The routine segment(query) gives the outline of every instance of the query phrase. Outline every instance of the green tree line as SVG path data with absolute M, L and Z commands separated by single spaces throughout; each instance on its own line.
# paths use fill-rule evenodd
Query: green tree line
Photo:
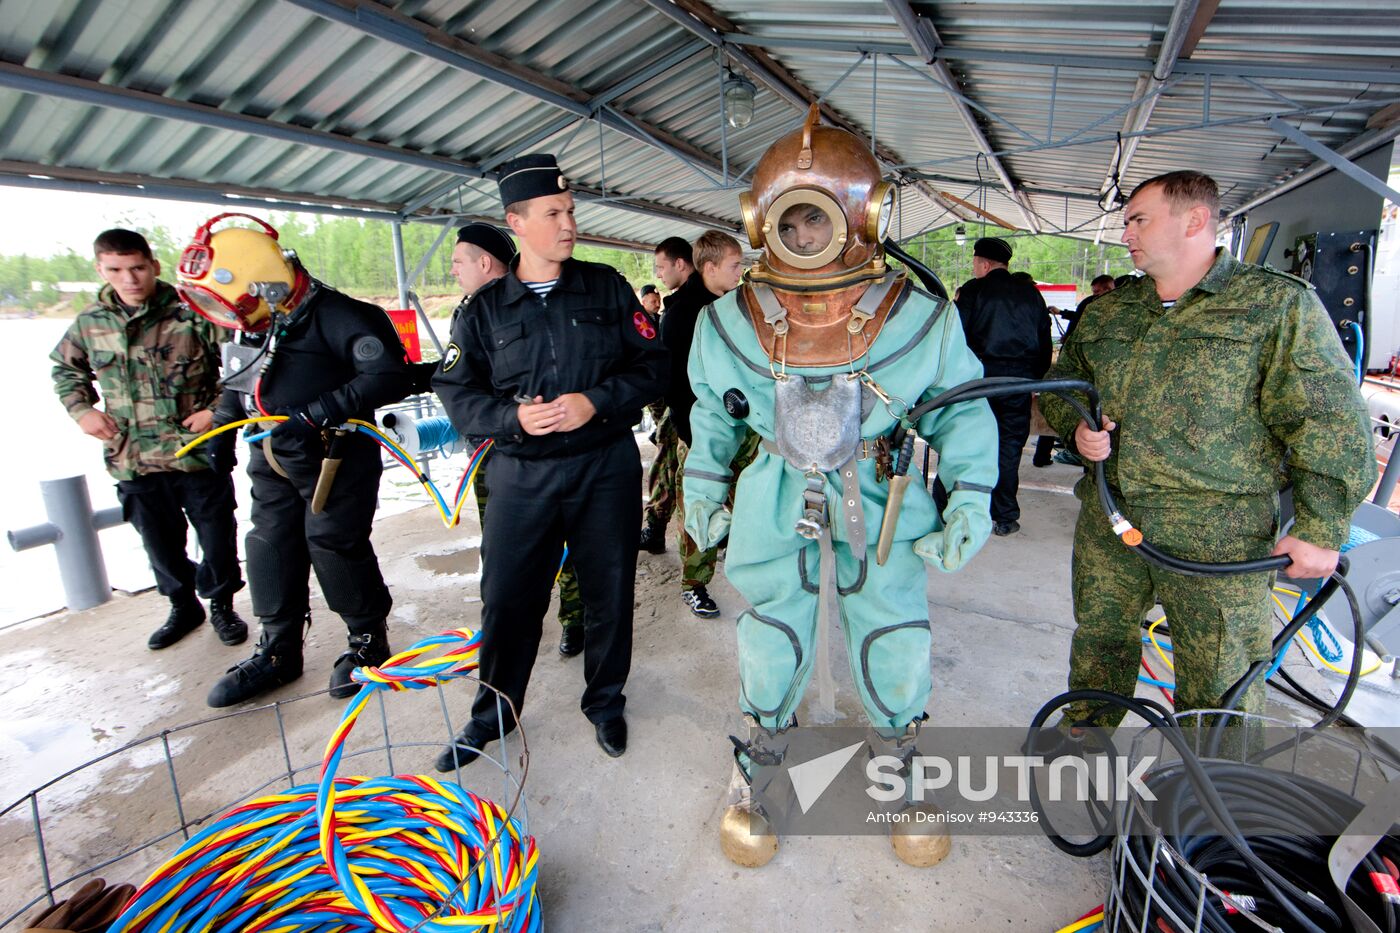
M 903 246 L 941 276 L 951 292 L 971 276 L 972 242 L 980 235 L 1006 235 L 1013 246 L 1012 271 L 1025 270 L 1041 282 L 1077 284 L 1086 293 L 1089 280 L 1103 271 L 1116 275 L 1131 271 L 1131 264 L 1123 247 L 1054 236 L 1011 235 L 1004 230 L 968 226 L 961 246 L 954 227 L 947 227 L 915 237 Z M 296 251 L 312 274 L 335 287 L 360 296 L 388 296 L 396 293 L 391 226 L 383 221 L 289 213 L 273 215 L 271 222 L 279 231 L 282 243 Z M 69 250 L 49 257 L 0 256 L 0 306 L 30 309 L 48 306 L 59 300 L 58 281 L 97 281 L 91 256 Z M 577 258 L 614 265 L 635 288 L 653 280 L 651 254 L 581 244 L 575 251 Z M 450 232 L 427 266 L 415 287 L 420 295 L 454 294 L 458 289 L 450 270 L 450 254 L 455 238 Z M 171 282 L 184 241 L 163 226 L 142 228 L 163 268 L 163 278 Z M 438 224 L 410 223 L 403 226 L 406 261 L 411 272 L 443 229 Z

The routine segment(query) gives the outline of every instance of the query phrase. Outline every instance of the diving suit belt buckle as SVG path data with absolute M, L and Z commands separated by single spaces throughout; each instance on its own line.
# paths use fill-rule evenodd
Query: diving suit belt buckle
M 828 524 L 827 503 L 821 474 L 809 474 L 807 478 L 807 487 L 803 492 L 804 507 L 802 516 L 795 525 L 797 535 L 810 540 L 818 539 Z

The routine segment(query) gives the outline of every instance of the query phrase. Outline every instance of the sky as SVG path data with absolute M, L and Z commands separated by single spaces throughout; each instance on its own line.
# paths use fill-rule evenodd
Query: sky
M 149 227 L 163 224 L 179 239 L 192 234 L 199 225 L 217 213 L 236 209 L 231 206 L 134 197 L 41 190 L 0 185 L 0 215 L 6 222 L 0 225 L 0 255 L 27 255 L 45 257 L 71 249 L 79 253 L 87 253 L 95 236 L 103 230 L 115 226 Z M 249 213 L 266 218 L 269 212 L 252 208 Z

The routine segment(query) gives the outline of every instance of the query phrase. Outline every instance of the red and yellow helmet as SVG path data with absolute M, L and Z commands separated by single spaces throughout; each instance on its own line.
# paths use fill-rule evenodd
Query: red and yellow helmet
M 260 219 L 241 213 L 223 213 L 214 217 L 198 228 L 192 240 L 182 253 L 178 266 L 176 287 L 183 300 L 192 308 L 215 324 L 237 330 L 260 332 L 270 325 L 274 308 L 289 312 L 299 305 L 311 281 L 292 251 L 281 248 L 276 229 Z M 214 231 L 215 224 L 232 217 L 247 219 L 260 227 L 233 226 Z

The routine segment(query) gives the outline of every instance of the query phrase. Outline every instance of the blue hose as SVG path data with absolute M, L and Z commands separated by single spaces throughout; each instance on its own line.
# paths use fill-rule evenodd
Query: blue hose
M 1354 335 L 1356 343 L 1355 360 L 1355 376 L 1359 386 L 1363 381 L 1365 366 L 1365 340 L 1362 327 L 1358 322 L 1352 321 L 1349 325 Z
M 415 423 L 415 428 L 417 432 L 420 452 L 426 452 L 446 447 L 454 444 L 460 440 L 459 434 L 446 416 L 435 416 L 422 419 Z

